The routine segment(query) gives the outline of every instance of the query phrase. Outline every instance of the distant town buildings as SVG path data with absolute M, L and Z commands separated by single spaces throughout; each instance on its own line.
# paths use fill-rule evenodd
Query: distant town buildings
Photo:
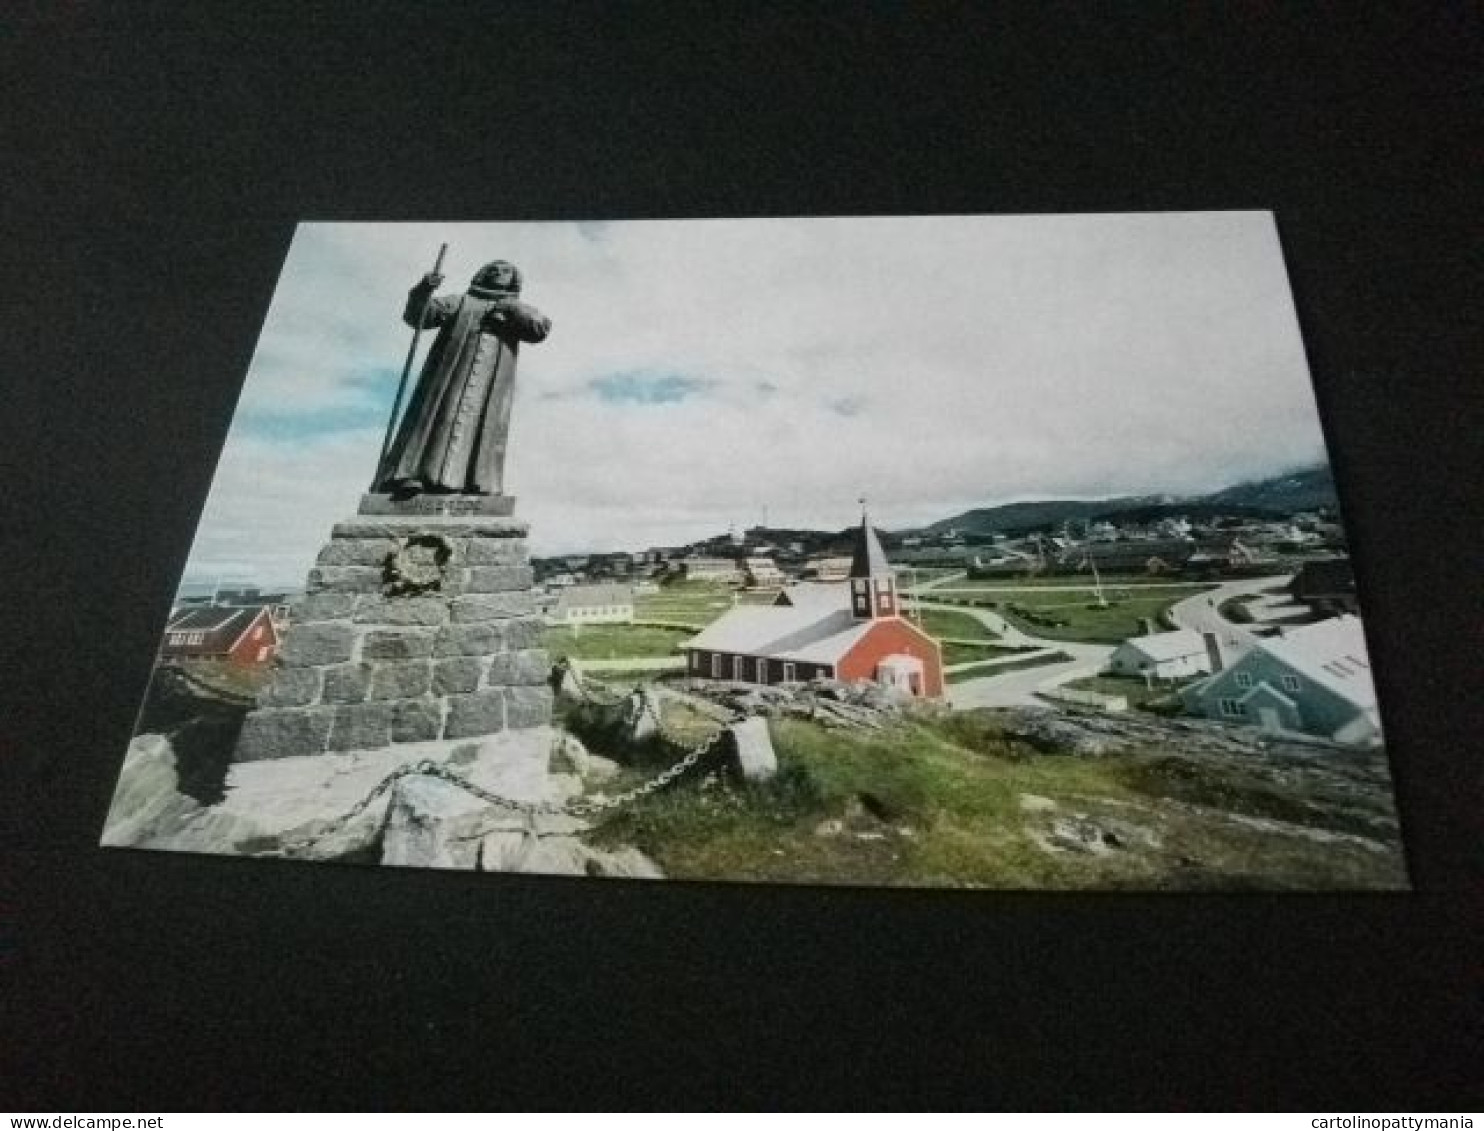
M 743 566 L 745 584 L 750 588 L 775 588 L 784 584 L 785 576 L 772 559 L 767 557 L 754 556 L 745 558 Z
M 711 581 L 724 584 L 740 584 L 743 579 L 743 573 L 736 559 L 715 557 L 690 556 L 680 559 L 679 564 L 685 579 L 695 581 Z

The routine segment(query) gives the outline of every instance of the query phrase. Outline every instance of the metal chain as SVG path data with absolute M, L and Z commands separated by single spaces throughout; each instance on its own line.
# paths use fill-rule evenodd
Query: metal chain
M 715 748 L 726 732 L 724 727 L 687 752 L 681 759 L 642 784 L 615 796 L 576 800 L 565 803 L 523 801 L 506 797 L 481 787 L 456 772 L 445 764 L 426 759 L 398 769 L 387 775 L 360 801 L 329 827 L 301 846 L 301 850 L 317 844 L 342 830 L 402 778 L 419 775 L 434 777 L 449 783 L 492 805 L 529 815 L 595 816 L 628 804 L 662 789 L 699 763 L 706 754 Z

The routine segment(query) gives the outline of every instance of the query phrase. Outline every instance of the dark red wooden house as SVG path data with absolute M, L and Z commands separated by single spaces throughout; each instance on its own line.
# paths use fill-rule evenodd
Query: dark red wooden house
M 166 627 L 160 653 L 161 659 L 180 660 L 226 660 L 245 667 L 266 664 L 275 656 L 279 645 L 279 630 L 272 616 L 272 605 L 216 606 L 176 610 Z

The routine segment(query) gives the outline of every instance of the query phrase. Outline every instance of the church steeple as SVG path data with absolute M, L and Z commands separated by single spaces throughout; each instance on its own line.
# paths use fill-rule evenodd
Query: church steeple
M 852 615 L 859 620 L 880 619 L 899 616 L 899 608 L 895 577 L 878 538 L 871 524 L 862 499 L 862 519 L 855 538 L 850 576 Z

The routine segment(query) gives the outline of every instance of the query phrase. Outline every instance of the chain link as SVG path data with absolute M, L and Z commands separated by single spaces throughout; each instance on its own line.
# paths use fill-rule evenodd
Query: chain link
M 606 813 L 650 795 L 665 787 L 694 767 L 719 744 L 726 733 L 726 726 L 722 727 L 686 752 L 682 758 L 643 783 L 613 797 L 600 796 L 561 803 L 524 801 L 506 797 L 479 786 L 445 764 L 426 759 L 400 768 L 387 775 L 360 801 L 329 827 L 298 847 L 302 850 L 320 843 L 346 827 L 403 778 L 411 776 L 430 776 L 446 782 L 492 805 L 531 816 L 594 816 Z M 684 746 L 667 729 L 652 696 L 645 695 L 642 713 L 652 718 L 661 736 L 673 745 Z M 618 705 L 631 696 L 618 696 L 610 705 Z M 579 676 L 579 685 L 586 695 L 585 682 Z M 562 741 L 559 736 L 553 748 Z

